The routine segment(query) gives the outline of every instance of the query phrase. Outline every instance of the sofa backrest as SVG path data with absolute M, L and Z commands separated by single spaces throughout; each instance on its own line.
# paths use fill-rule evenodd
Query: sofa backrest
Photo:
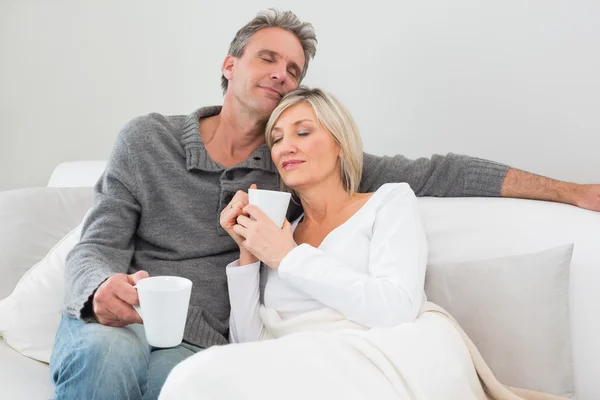
M 600 320 L 597 315 L 600 304 L 600 228 L 600 214 L 567 205 L 547 202 L 512 199 L 466 198 L 422 198 L 419 203 L 426 229 L 429 247 L 429 263 L 442 264 L 523 254 L 540 251 L 567 243 L 574 243 L 574 250 L 571 264 L 569 302 L 571 337 L 577 399 L 600 399 L 600 383 L 597 378 L 600 361 Z

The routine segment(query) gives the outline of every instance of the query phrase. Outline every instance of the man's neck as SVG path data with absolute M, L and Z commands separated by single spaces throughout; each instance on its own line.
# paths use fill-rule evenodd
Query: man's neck
M 230 101 L 225 101 L 220 114 L 200 121 L 200 135 L 208 152 L 212 160 L 226 167 L 232 166 L 244 161 L 259 147 L 265 142 L 264 138 L 265 118 L 261 119 L 245 110 L 238 104 L 234 104 Z

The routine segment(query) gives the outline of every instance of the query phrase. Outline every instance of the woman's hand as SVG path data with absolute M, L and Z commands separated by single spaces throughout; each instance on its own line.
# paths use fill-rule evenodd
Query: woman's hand
M 258 208 L 252 205 L 246 205 L 243 209 L 241 214 L 237 217 L 237 224 L 233 226 L 233 231 L 238 235 L 244 238 L 241 245 L 265 264 L 272 268 L 277 269 L 285 256 L 296 247 L 293 237 L 290 223 L 284 219 L 284 226 L 280 229 L 276 226 L 271 219 Z M 255 219 L 253 220 L 244 214 L 250 215 Z
M 240 265 L 246 265 L 258 261 L 243 245 L 244 238 L 237 234 L 235 232 L 233 228 L 237 223 L 237 218 L 245 215 L 243 210 L 248 204 L 248 194 L 240 189 L 234 196 L 227 206 L 223 209 L 220 215 L 220 224 L 223 228 L 233 239 L 239 247 L 240 251 Z M 249 187 L 256 190 L 257 186 L 254 184 Z

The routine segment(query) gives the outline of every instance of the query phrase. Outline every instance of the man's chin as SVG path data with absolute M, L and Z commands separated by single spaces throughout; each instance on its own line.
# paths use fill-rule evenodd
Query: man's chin
M 278 104 L 278 101 L 273 101 L 269 102 L 262 102 L 261 107 L 261 114 L 265 116 L 266 116 L 267 120 Z

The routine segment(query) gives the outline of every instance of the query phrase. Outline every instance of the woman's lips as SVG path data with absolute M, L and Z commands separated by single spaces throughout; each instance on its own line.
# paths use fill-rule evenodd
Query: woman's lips
M 285 170 L 294 168 L 298 166 L 303 163 L 304 163 L 304 161 L 298 160 L 287 160 L 289 161 L 284 161 L 282 164 L 282 168 Z

